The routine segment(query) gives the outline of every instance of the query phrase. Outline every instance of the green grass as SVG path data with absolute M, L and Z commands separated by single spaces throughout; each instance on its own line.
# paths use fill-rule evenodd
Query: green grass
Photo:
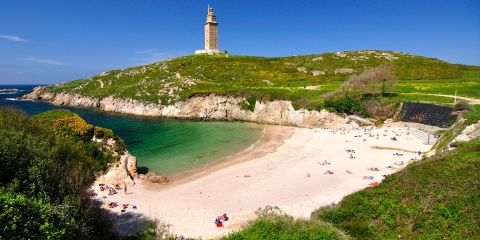
M 413 93 L 402 93 L 398 94 L 393 94 L 391 95 L 387 98 L 389 102 L 413 102 L 428 103 L 437 104 L 435 105 L 453 106 L 454 102 L 454 98 L 438 96 L 429 95 L 425 95 Z
M 207 95 L 213 93 L 225 95 L 255 97 L 259 100 L 282 99 L 303 102 L 296 107 L 321 106 L 320 95 L 337 89 L 353 74 L 359 74 L 368 69 L 385 63 L 394 65 L 394 74 L 401 80 L 396 89 L 395 93 L 431 93 L 454 94 L 454 90 L 458 90 L 458 95 L 479 98 L 480 67 L 451 64 L 436 59 L 389 51 L 356 51 L 354 52 L 328 53 L 312 55 L 272 58 L 245 56 L 225 55 L 190 55 L 152 64 L 107 72 L 89 78 L 64 83 L 48 87 L 49 91 L 75 93 L 98 98 L 110 96 L 117 98 L 128 98 L 165 105 L 169 105 L 196 95 Z M 335 73 L 340 69 L 351 69 L 353 73 Z M 304 86 L 318 86 L 318 90 L 307 90 Z M 314 76 L 313 71 L 320 71 L 324 73 Z M 104 83 L 104 87 L 100 89 L 100 81 Z M 419 96 L 416 100 L 421 101 L 424 97 Z
M 460 78 L 456 79 L 444 79 L 433 82 L 430 80 L 406 81 L 402 81 L 396 84 L 395 92 L 404 93 L 413 93 L 434 94 L 455 95 L 456 90 L 458 96 L 468 97 L 480 99 L 480 74 L 476 76 L 469 76 L 464 71 L 465 77 Z
M 251 222 L 240 231 L 235 231 L 220 239 L 231 240 L 264 239 L 277 239 L 275 240 L 288 239 L 350 239 L 350 236 L 341 230 L 328 223 L 317 220 L 295 220 L 290 216 L 284 213 L 277 207 L 267 206 L 266 208 L 257 210 L 256 213 L 258 217 L 256 220 Z

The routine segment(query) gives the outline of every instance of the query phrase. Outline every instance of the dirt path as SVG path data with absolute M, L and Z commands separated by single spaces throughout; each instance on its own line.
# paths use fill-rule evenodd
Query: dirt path
M 457 99 L 461 99 L 466 101 L 471 104 L 476 105 L 476 104 L 480 104 L 480 99 L 470 98 L 466 97 L 456 96 Z M 455 98 L 455 96 L 453 95 L 434 94 L 429 94 L 415 93 L 398 93 L 401 94 L 413 94 L 428 95 L 444 97 Z M 304 88 L 311 90 L 317 90 L 318 88 L 318 86 L 307 86 Z
M 466 101 L 471 104 L 480 104 L 480 99 L 470 98 L 466 97 L 462 97 L 456 96 L 457 99 L 461 99 Z M 437 96 L 446 97 L 455 98 L 455 96 L 453 95 L 434 94 L 421 94 L 424 95 L 428 95 Z
M 99 80 L 97 80 L 100 84 L 100 88 L 103 88 L 104 86 L 104 85 L 103 81 Z

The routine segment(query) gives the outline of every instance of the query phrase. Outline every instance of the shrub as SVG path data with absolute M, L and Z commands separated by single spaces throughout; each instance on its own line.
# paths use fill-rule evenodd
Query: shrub
M 108 214 L 101 210 L 100 205 L 89 199 L 88 190 L 93 183 L 96 173 L 104 168 L 109 161 L 113 160 L 112 156 L 100 150 L 96 144 L 91 141 L 93 134 L 93 128 L 82 119 L 76 117 L 72 113 L 48 112 L 40 117 L 29 117 L 25 114 L 17 110 L 0 108 L 0 162 L 2 166 L 0 170 L 0 228 L 2 232 L 1 237 L 20 239 L 116 239 L 112 223 Z
M 292 105 L 295 110 L 298 110 L 302 108 L 304 109 L 311 110 L 318 110 L 322 109 L 322 104 L 309 100 L 305 98 L 300 98 L 302 99 L 299 99 L 292 101 Z
M 453 111 L 463 111 L 472 112 L 476 112 L 476 111 L 475 107 L 474 107 L 464 100 L 460 100 L 456 102 L 453 107 Z
M 346 98 L 341 98 L 337 100 L 326 100 L 324 103 L 324 107 L 328 109 L 329 108 L 335 109 L 336 112 L 338 112 L 350 114 L 356 113 L 361 114 L 363 113 L 363 110 L 359 101 L 353 99 L 348 97 L 344 97 Z
M 302 220 L 304 219 L 295 220 L 290 216 L 286 214 L 277 207 L 267 206 L 266 208 L 257 210 L 256 212 L 258 219 L 250 223 L 240 231 L 231 233 L 221 239 L 255 239 L 349 239 L 350 237 L 342 231 L 334 227 L 330 224 L 317 220 Z
M 364 101 L 362 105 L 368 115 L 374 117 L 379 120 L 385 121 L 388 118 L 390 118 L 394 116 L 395 112 L 395 110 L 398 104 L 396 103 L 388 103 L 383 100 L 367 99 L 369 100 Z

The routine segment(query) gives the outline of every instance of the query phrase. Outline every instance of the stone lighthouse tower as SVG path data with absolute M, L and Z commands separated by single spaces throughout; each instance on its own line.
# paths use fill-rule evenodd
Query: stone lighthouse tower
M 195 51 L 195 54 L 226 54 L 227 52 L 228 51 L 218 49 L 218 22 L 216 22 L 216 17 L 214 13 L 213 9 L 208 6 L 207 20 L 204 26 L 205 36 L 205 49 Z
M 216 21 L 216 17 L 213 10 L 209 5 L 208 8 L 207 20 L 205 24 L 205 49 L 218 49 L 218 24 Z

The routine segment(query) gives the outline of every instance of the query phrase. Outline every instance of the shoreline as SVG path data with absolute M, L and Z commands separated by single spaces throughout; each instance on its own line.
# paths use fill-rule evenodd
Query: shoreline
M 280 126 L 268 126 L 266 133 L 270 140 L 266 145 L 262 140 L 250 151 L 222 162 L 169 185 L 160 185 L 138 180 L 136 185 L 128 188 L 128 194 L 121 193 L 105 197 L 104 202 L 113 201 L 122 204 L 127 203 L 137 205 L 137 209 L 121 213 L 118 207 L 109 210 L 120 219 L 129 214 L 136 214 L 142 218 L 156 219 L 168 225 L 171 232 L 193 238 L 218 237 L 239 229 L 250 221 L 256 218 L 255 211 L 266 206 L 276 206 L 295 218 L 310 218 L 311 212 L 323 206 L 339 202 L 345 196 L 365 188 L 375 182 L 380 183 L 383 179 L 382 175 L 389 175 L 404 168 L 413 159 L 419 156 L 415 153 L 419 150 L 424 153 L 431 149 L 431 145 L 425 145 L 412 136 L 407 135 L 404 127 L 384 127 L 367 130 L 334 131 L 327 129 L 311 129 Z M 214 218 L 226 212 L 230 219 L 224 223 L 224 228 L 217 228 L 214 223 Z M 125 235 L 134 233 L 133 229 L 124 226 L 118 231 Z M 95 186 L 99 199 L 104 194 Z M 396 136 L 399 141 L 391 141 L 391 136 Z M 378 168 L 378 171 L 372 171 L 368 168 Z M 355 150 L 353 154 L 345 150 Z M 365 175 L 374 179 L 364 179 Z M 325 161 L 330 164 L 321 165 Z M 400 166 L 395 164 L 405 162 Z M 330 171 L 335 174 L 325 174 Z
M 241 163 L 259 158 L 271 153 L 275 152 L 277 148 L 285 143 L 285 141 L 293 135 L 294 127 L 274 125 L 264 125 L 265 132 L 261 139 L 248 151 L 240 152 L 233 155 L 228 158 L 224 158 L 197 169 L 187 172 L 176 174 L 169 177 L 170 183 L 165 185 L 153 184 L 148 188 L 169 188 L 188 183 L 211 174 L 222 169 L 234 166 Z M 265 141 L 268 136 L 268 143 L 265 145 Z M 149 185 L 149 182 L 145 182 Z

